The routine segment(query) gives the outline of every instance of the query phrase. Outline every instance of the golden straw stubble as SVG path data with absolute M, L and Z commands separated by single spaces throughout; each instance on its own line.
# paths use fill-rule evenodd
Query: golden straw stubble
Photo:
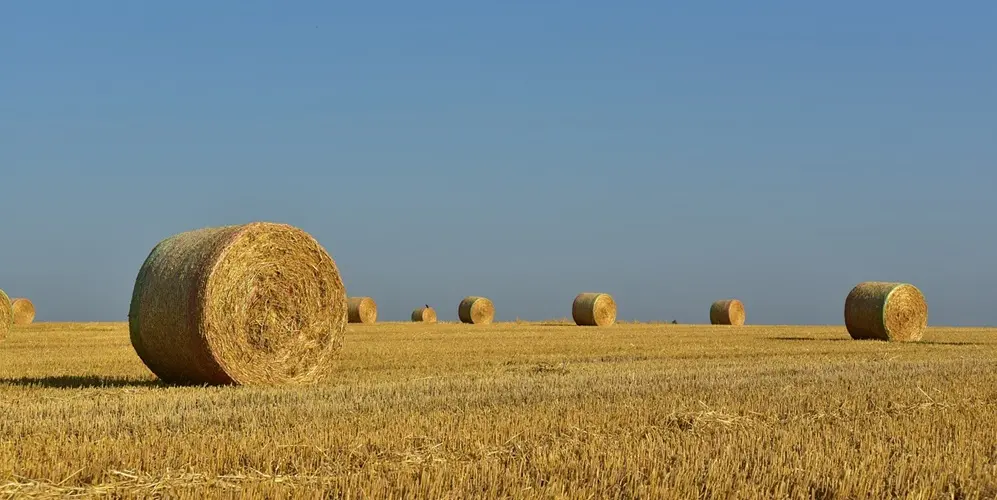
M 353 323 L 372 324 L 376 322 L 377 316 L 377 306 L 375 301 L 370 297 L 348 297 L 348 319 L 349 323 Z
M 26 298 L 16 298 L 11 301 L 11 306 L 13 322 L 14 325 L 28 325 L 33 322 L 36 314 L 35 308 L 32 302 Z
M 411 318 L 412 322 L 437 323 L 437 316 L 435 311 L 432 307 L 424 306 L 415 309 L 412 313 Z
M 868 281 L 858 284 L 850 292 L 846 298 L 844 310 L 844 318 L 847 331 L 853 339 L 874 339 L 888 341 L 917 341 L 921 339 L 927 324 L 928 311 L 926 301 L 921 291 L 913 285 L 905 283 Z
M 714 325 L 727 325 L 740 326 L 744 324 L 745 320 L 745 310 L 742 302 L 737 299 L 727 299 L 714 302 L 711 306 L 710 311 L 710 322 Z
M 130 339 L 139 357 L 163 382 L 189 384 L 285 385 L 314 383 L 325 379 L 333 369 L 333 359 L 342 345 L 348 311 L 345 288 L 334 260 L 310 234 L 290 225 L 256 221 L 248 224 L 202 229 L 177 234 L 160 242 L 147 257 L 136 278 L 129 314 Z
M 576 324 L 580 326 L 608 326 L 615 323 L 617 312 L 617 307 L 613 297 L 605 293 L 584 292 L 577 295 L 572 304 L 572 317 Z
M 490 324 L 494 321 L 495 310 L 493 302 L 488 298 L 477 296 L 467 296 L 459 303 L 458 310 L 458 317 L 461 322 L 471 324 Z
M 4 292 L 3 290 L 0 290 L 0 341 L 4 340 L 4 339 L 9 332 L 12 326 L 12 312 L 11 303 L 8 296 Z

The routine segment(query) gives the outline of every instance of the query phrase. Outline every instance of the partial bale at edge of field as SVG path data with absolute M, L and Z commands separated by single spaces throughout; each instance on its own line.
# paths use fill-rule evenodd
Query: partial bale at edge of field
M 608 326 L 615 323 L 617 312 L 617 307 L 613 298 L 609 294 L 603 293 L 586 292 L 578 294 L 572 303 L 572 317 L 576 324 L 580 326 Z
M 13 324 L 20 326 L 32 324 L 36 315 L 35 305 L 28 298 L 15 298 L 10 301 L 12 313 Z
M 853 339 L 871 339 L 903 342 L 920 340 L 927 325 L 928 312 L 926 301 L 921 291 L 913 285 L 907 283 L 870 281 L 858 284 L 850 292 L 846 298 L 844 310 L 844 318 L 847 331 Z
M 349 323 L 372 324 L 376 322 L 377 316 L 377 306 L 375 301 L 370 297 L 348 297 L 348 319 Z
M 477 296 L 468 296 L 461 301 L 458 307 L 458 317 L 461 322 L 469 324 L 490 324 L 494 321 L 495 310 L 493 302 L 488 298 Z
M 435 310 L 431 307 L 424 306 L 415 309 L 410 317 L 413 322 L 434 323 L 437 323 L 437 316 Z
M 348 314 L 345 288 L 334 260 L 311 235 L 290 225 L 264 222 L 195 230 L 174 235 L 158 243 L 142 265 L 136 279 L 129 311 L 130 340 L 141 360 L 164 382 L 182 384 L 286 385 L 318 383 L 333 371 L 332 361 L 342 344 Z
M 745 310 L 742 302 L 737 299 L 727 299 L 714 302 L 711 306 L 710 311 L 710 320 L 712 325 L 725 325 L 740 326 L 744 324 L 745 320 Z
M 0 291 L 0 341 L 4 340 L 4 339 L 12 327 L 12 310 L 9 298 L 2 289 Z

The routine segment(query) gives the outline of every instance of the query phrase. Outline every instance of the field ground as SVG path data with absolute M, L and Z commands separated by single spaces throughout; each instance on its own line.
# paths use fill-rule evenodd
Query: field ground
M 340 362 L 338 382 L 316 388 L 175 388 L 160 386 L 131 349 L 125 324 L 39 324 L 15 329 L 0 345 L 0 496 L 95 494 L 119 496 L 292 496 L 473 498 L 477 497 L 714 498 L 992 498 L 997 496 L 997 329 L 930 329 L 922 343 L 902 344 L 850 340 L 842 327 L 729 327 L 623 324 L 601 329 L 537 323 L 478 326 L 390 323 L 350 328 Z

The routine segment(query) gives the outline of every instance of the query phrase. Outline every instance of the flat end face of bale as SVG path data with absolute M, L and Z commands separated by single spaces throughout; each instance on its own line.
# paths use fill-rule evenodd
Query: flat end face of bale
M 580 326 L 609 326 L 615 323 L 617 312 L 617 307 L 615 301 L 610 294 L 586 292 L 578 295 L 573 302 L 572 309 L 572 317 L 576 324 Z
M 868 281 L 856 285 L 846 297 L 844 315 L 846 329 L 852 338 L 858 340 L 872 339 L 886 341 L 915 341 L 920 339 L 927 324 L 927 304 L 921 292 L 913 285 L 894 282 Z
M 129 317 L 132 344 L 142 359 L 155 374 L 168 383 L 199 384 L 280 385 L 317 383 L 332 371 L 332 360 L 341 346 L 348 314 L 345 289 L 333 258 L 306 232 L 285 224 L 253 223 L 244 225 L 202 229 L 176 235 L 160 242 L 148 257 L 137 277 Z
M 33 323 L 36 313 L 33 303 L 28 298 L 16 298 L 11 301 L 11 305 L 13 324 L 21 326 Z
M 900 284 L 891 291 L 886 299 L 883 317 L 883 323 L 889 340 L 905 342 L 921 340 L 927 324 L 927 306 L 925 298 L 918 288 L 909 284 Z
M 204 293 L 202 333 L 207 339 L 213 354 L 230 379 L 241 384 L 273 384 L 308 383 L 320 380 L 332 367 L 330 362 L 341 346 L 348 313 L 344 286 L 335 263 L 326 251 L 307 233 L 291 226 L 267 223 L 255 223 L 246 226 L 220 255 L 208 277 Z
M 12 324 L 12 312 L 10 300 L 6 294 L 0 289 L 0 342 L 4 339 L 11 328 Z
M 421 307 L 414 310 L 412 314 L 412 322 L 432 323 L 436 323 L 438 318 L 434 309 L 430 307 Z
M 350 323 L 371 324 L 375 323 L 377 318 L 377 306 L 375 301 L 370 297 L 350 297 L 348 300 L 348 320 Z
M 710 320 L 712 325 L 723 325 L 742 326 L 745 321 L 745 310 L 742 302 L 736 299 L 728 299 L 714 302 L 711 306 L 710 311 Z
M 490 299 L 484 297 L 472 296 L 463 299 L 459 305 L 458 310 L 458 316 L 461 322 L 469 324 L 489 324 L 493 322 L 495 311 L 494 305 Z

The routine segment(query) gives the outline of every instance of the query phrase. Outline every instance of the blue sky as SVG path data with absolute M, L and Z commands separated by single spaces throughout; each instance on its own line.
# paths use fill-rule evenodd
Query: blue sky
M 0 289 L 35 300 L 40 321 L 126 320 L 133 280 L 145 256 L 160 239 L 188 229 L 261 220 L 292 223 L 312 233 L 336 259 L 350 294 L 374 296 L 383 320 L 405 319 L 413 307 L 427 302 L 451 320 L 463 295 L 487 295 L 496 302 L 498 320 L 565 318 L 578 291 L 613 293 L 622 319 L 708 322 L 708 305 L 717 298 L 738 297 L 746 303 L 749 323 L 841 325 L 844 296 L 860 280 L 895 280 L 915 283 L 928 296 L 931 324 L 997 325 L 994 202 L 997 152 L 997 4 L 990 2 L 702 2 L 680 6 L 657 2 L 368 2 L 40 1 L 0 3 L 0 211 L 6 215 L 0 249 Z

